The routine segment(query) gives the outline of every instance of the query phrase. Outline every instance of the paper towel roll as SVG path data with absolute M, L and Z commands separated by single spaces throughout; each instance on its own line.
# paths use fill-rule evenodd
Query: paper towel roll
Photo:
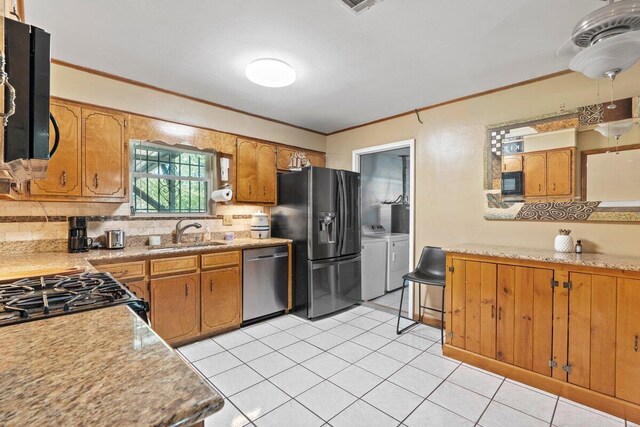
M 222 190 L 217 190 L 212 192 L 211 197 L 211 199 L 215 202 L 226 202 L 231 201 L 232 197 L 232 190 L 228 189 L 220 189 Z

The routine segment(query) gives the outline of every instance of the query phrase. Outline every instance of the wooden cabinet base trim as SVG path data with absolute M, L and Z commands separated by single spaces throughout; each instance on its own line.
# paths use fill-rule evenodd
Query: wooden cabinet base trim
M 443 355 L 449 357 L 526 384 L 600 410 L 635 423 L 640 423 L 640 405 L 638 405 L 596 392 L 585 388 L 561 381 L 524 369 L 445 344 L 443 348 Z
M 240 329 L 240 324 L 236 324 L 238 325 L 233 325 L 199 334 L 200 335 L 190 337 L 173 340 L 166 340 L 166 342 L 175 348 L 186 345 L 192 343 L 201 341 L 205 339 L 220 335 Z

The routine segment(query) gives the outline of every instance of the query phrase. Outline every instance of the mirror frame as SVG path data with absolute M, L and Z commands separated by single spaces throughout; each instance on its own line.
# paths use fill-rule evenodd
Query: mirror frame
M 557 201 L 515 202 L 503 201 L 500 188 L 501 164 L 502 155 L 498 156 L 492 151 L 492 132 L 518 127 L 531 126 L 539 126 L 549 131 L 576 127 L 578 131 L 592 129 L 600 123 L 631 118 L 636 119 L 640 116 L 639 95 L 633 97 L 615 101 L 624 103 L 625 107 L 614 114 L 607 110 L 604 103 L 588 105 L 571 109 L 563 109 L 558 112 L 545 114 L 524 119 L 514 120 L 485 126 L 484 155 L 484 218 L 488 220 L 547 221 L 574 221 L 640 223 L 640 200 L 615 202 L 577 200 L 571 201 Z M 585 163 L 586 155 L 583 154 L 579 160 Z M 585 181 L 581 181 L 577 185 L 582 189 Z M 581 175 L 586 173 L 586 168 L 582 168 Z M 623 110 L 626 117 L 620 117 Z M 587 192 L 583 189 L 580 197 Z M 629 146 L 640 146 L 640 144 L 633 144 Z

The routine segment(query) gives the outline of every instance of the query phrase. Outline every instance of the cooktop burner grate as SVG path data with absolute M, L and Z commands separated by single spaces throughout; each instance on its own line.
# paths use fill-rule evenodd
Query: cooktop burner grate
M 0 284 L 0 326 L 25 321 L 90 309 L 120 304 L 127 304 L 134 305 L 138 313 L 146 311 L 146 304 L 137 298 L 108 273 L 84 273 L 68 276 L 54 276 L 22 279 L 9 284 Z

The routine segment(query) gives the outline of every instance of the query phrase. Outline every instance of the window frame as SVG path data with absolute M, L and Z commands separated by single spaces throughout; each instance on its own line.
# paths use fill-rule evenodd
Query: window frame
M 129 141 L 129 184 L 131 197 L 129 202 L 131 216 L 158 217 L 166 217 L 170 218 L 181 217 L 195 217 L 210 216 L 212 211 L 210 195 L 213 187 L 213 181 L 216 173 L 215 168 L 217 153 L 215 150 L 205 150 L 185 144 L 169 144 L 162 141 L 137 140 L 133 139 Z M 206 182 L 205 204 L 205 208 L 204 212 L 181 212 L 177 211 L 153 212 L 142 212 L 137 210 L 135 206 L 136 202 L 135 183 L 135 178 L 157 178 L 182 181 L 201 182 Z M 158 150 L 171 151 L 179 153 L 196 154 L 207 156 L 205 167 L 205 178 L 188 177 L 176 175 L 161 175 L 135 171 L 136 157 L 135 150 L 140 148 L 148 148 Z

